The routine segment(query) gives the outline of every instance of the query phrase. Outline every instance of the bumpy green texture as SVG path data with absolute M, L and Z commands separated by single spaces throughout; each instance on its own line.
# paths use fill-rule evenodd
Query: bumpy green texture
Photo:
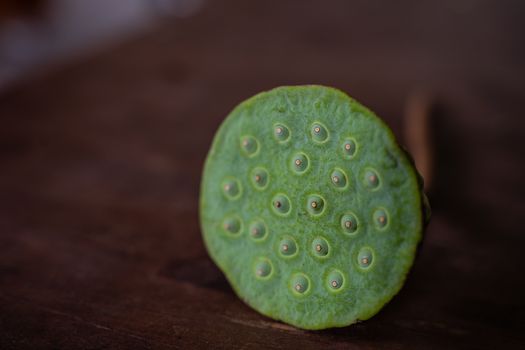
M 249 305 L 264 315 L 306 329 L 319 329 L 344 326 L 370 318 L 399 291 L 412 264 L 424 228 L 425 208 L 420 180 L 411 161 L 397 143 L 390 129 L 370 111 L 338 90 L 320 86 L 280 87 L 257 95 L 237 106 L 222 124 L 214 139 L 206 161 L 201 187 L 200 212 L 203 235 L 209 254 L 225 274 L 237 294 Z

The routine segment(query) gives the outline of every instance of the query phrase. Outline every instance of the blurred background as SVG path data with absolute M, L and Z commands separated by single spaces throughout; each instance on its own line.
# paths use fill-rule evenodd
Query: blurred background
M 0 345 L 5 348 L 42 344 L 51 347 L 134 346 L 162 347 L 167 344 L 204 347 L 212 342 L 223 348 L 244 343 L 276 348 L 286 345 L 313 347 L 328 343 L 393 348 L 466 348 L 523 347 L 525 330 L 523 230 L 519 224 L 525 211 L 523 102 L 525 98 L 525 4 L 521 1 L 469 0 L 376 1 L 108 0 L 2 0 L 0 7 L 0 316 Z M 390 124 L 399 140 L 412 152 L 425 179 L 434 215 L 415 267 L 402 293 L 379 315 L 349 332 L 306 333 L 278 327 L 241 304 L 204 252 L 198 224 L 198 192 L 203 161 L 218 125 L 237 103 L 261 91 L 280 85 L 320 84 L 338 87 L 372 109 Z
M 0 49 L 1 55 L 0 87 L 42 66 L 52 64 L 57 65 L 82 56 L 92 54 L 94 50 L 100 50 L 146 30 L 160 18 L 168 16 L 177 17 L 186 17 L 198 12 L 204 0 L 95 0 L 91 1 L 73 0 L 4 0 L 0 6 L 1 27 L 0 32 Z

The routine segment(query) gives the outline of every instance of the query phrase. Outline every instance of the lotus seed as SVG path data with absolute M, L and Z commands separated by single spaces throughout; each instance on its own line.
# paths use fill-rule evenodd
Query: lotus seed
M 227 198 L 231 200 L 240 198 L 241 192 L 241 186 L 238 180 L 237 180 L 233 178 L 229 177 L 222 182 L 222 186 L 223 192 L 226 197 Z
M 241 148 L 245 154 L 249 157 L 250 157 L 254 156 L 257 152 L 259 147 L 258 142 L 253 136 L 246 136 L 241 139 Z
M 309 278 L 304 274 L 302 273 L 298 273 L 293 276 L 292 277 L 291 284 L 295 293 L 300 295 L 304 294 L 309 290 L 310 286 Z
M 312 130 L 311 134 L 312 138 L 315 142 L 321 143 L 325 142 L 328 138 L 328 132 L 326 128 L 320 123 L 314 123 L 312 126 Z
M 292 163 L 292 169 L 293 169 L 295 173 L 300 174 L 304 173 L 308 168 L 309 162 L 308 158 L 305 154 L 301 153 L 297 153 L 293 158 Z
M 227 233 L 236 235 L 237 234 L 241 231 L 241 226 L 242 224 L 239 218 L 232 216 L 233 217 L 228 217 L 224 219 L 223 224 L 223 228 Z
M 259 258 L 255 265 L 255 271 L 256 277 L 263 279 L 265 279 L 269 278 L 271 274 L 273 269 L 271 263 L 268 259 L 263 258 Z
M 379 182 L 380 184 L 379 178 L 377 174 L 374 170 L 367 170 L 365 173 L 365 183 L 369 189 L 377 189 L 379 186 Z
M 333 270 L 328 274 L 327 281 L 327 285 L 329 290 L 333 292 L 339 291 L 342 287 L 344 284 L 345 279 L 344 278 L 342 273 L 338 270 Z
M 323 198 L 319 195 L 310 195 L 308 198 L 307 205 L 307 209 L 309 213 L 315 216 L 322 214 L 324 210 L 324 206 L 325 202 Z
M 351 139 L 348 139 L 343 142 L 343 146 L 342 149 L 344 158 L 348 159 L 353 158 L 356 152 L 356 148 L 357 149 L 355 140 Z
M 312 241 L 313 255 L 317 257 L 326 257 L 329 253 L 329 245 L 326 239 L 322 237 L 317 237 Z
M 290 134 L 289 128 L 287 127 L 283 124 L 276 124 L 274 128 L 274 136 L 277 141 L 281 143 L 288 141 Z
M 269 175 L 266 169 L 260 167 L 254 168 L 251 173 L 251 175 L 252 183 L 256 189 L 261 190 L 265 189 L 267 187 Z
M 332 171 L 331 175 L 332 183 L 337 189 L 345 189 L 347 184 L 347 176 L 345 172 L 341 169 L 337 168 Z
M 289 199 L 286 195 L 282 194 L 278 194 L 273 198 L 272 203 L 273 203 L 272 207 L 274 212 L 279 215 L 286 215 L 290 212 L 291 208 L 291 205 Z
M 348 212 L 341 217 L 341 226 L 342 228 L 344 233 L 352 235 L 356 233 L 358 226 L 358 222 L 356 217 L 353 213 L 349 212 Z
M 255 240 L 261 240 L 266 236 L 267 230 L 266 224 L 261 219 L 257 219 L 251 223 L 250 226 L 250 233 L 251 237 Z
M 279 244 L 280 248 L 280 254 L 286 257 L 290 257 L 295 255 L 298 249 L 297 248 L 297 244 L 293 238 L 288 236 L 281 240 Z
M 384 229 L 388 224 L 388 215 L 385 209 L 378 209 L 373 213 L 374 222 L 377 228 L 382 229 Z
M 363 247 L 359 252 L 358 257 L 358 262 L 359 266 L 363 269 L 369 269 L 373 262 L 373 254 L 371 249 L 367 247 Z

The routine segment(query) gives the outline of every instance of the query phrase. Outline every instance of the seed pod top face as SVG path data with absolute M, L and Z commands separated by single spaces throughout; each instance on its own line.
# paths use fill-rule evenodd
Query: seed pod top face
M 237 294 L 252 307 L 264 315 L 306 329 L 319 329 L 344 326 L 369 318 L 379 311 L 400 289 L 414 259 L 417 245 L 421 238 L 425 220 L 423 196 L 415 168 L 397 143 L 390 129 L 370 111 L 338 90 L 320 86 L 298 86 L 277 88 L 252 97 L 235 108 L 222 124 L 214 139 L 205 164 L 201 186 L 200 217 L 204 241 L 211 257 L 224 273 Z

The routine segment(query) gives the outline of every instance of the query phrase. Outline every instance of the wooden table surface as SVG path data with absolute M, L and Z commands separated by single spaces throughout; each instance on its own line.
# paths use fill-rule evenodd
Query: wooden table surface
M 380 4 L 365 1 L 281 2 L 207 1 L 202 11 L 193 17 L 163 21 L 152 32 L 78 62 L 46 71 L 0 94 L 0 348 L 132 349 L 137 348 L 219 348 L 478 349 L 525 348 L 524 187 L 524 86 L 525 68 L 523 2 L 477 1 L 404 1 Z M 409 95 L 427 91 L 434 100 L 432 132 L 436 155 L 433 187 L 430 193 L 434 214 L 415 265 L 402 291 L 373 319 L 345 328 L 313 332 L 296 329 L 259 315 L 242 303 L 204 251 L 198 220 L 198 196 L 202 164 L 216 128 L 235 104 L 260 91 L 280 85 L 318 83 L 341 88 L 376 111 L 390 124 L 400 139 L 405 139 L 402 116 Z

